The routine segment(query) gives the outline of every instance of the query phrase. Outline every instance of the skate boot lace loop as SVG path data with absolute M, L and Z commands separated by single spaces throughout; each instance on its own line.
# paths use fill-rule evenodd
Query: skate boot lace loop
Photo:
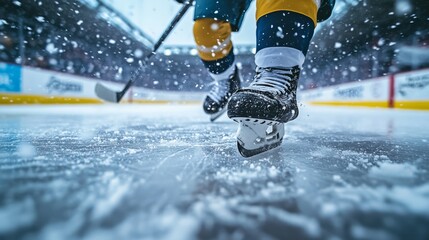
M 254 88 L 259 90 L 272 92 L 279 95 L 291 92 L 294 87 L 293 81 L 294 75 L 293 69 L 286 69 L 268 68 L 256 67 L 256 74 L 253 81 L 250 86 L 250 88 Z

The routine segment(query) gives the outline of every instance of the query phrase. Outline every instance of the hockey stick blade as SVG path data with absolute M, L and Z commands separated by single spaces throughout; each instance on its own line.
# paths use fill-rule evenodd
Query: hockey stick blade
M 120 101 L 119 96 L 120 92 L 113 91 L 102 84 L 100 83 L 96 83 L 95 90 L 96 95 L 101 99 L 105 101 L 116 103 L 117 103 Z

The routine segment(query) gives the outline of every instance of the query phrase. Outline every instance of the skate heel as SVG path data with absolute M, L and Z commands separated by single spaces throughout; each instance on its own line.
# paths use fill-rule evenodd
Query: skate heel
M 237 117 L 232 119 L 239 123 L 239 128 L 237 134 L 237 146 L 240 153 L 243 157 L 250 157 L 269 150 L 278 147 L 282 142 L 284 134 L 284 124 L 276 121 L 274 121 L 259 119 Z

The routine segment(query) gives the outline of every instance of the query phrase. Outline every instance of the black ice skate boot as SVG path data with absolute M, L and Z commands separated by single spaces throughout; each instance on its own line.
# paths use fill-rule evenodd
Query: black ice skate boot
M 220 80 L 215 81 L 210 92 L 206 97 L 203 104 L 203 108 L 205 112 L 210 116 L 210 120 L 214 121 L 222 115 L 226 110 L 226 106 L 229 100 L 234 92 L 241 88 L 241 78 L 239 69 L 235 66 L 234 73 L 229 76 L 228 78 Z
M 284 123 L 295 119 L 299 114 L 296 98 L 297 83 L 299 78 L 300 68 L 296 66 L 291 68 L 262 68 L 258 67 L 253 81 L 250 86 L 237 91 L 231 98 L 228 105 L 228 117 L 232 119 L 240 124 L 237 139 L 237 144 L 240 154 L 245 157 L 249 157 L 264 152 L 280 145 L 282 141 L 284 133 Z

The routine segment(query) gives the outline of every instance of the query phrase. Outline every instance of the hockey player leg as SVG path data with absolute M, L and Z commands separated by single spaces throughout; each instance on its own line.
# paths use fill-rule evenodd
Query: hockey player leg
M 247 87 L 237 91 L 231 98 L 228 105 L 228 116 L 241 124 L 237 141 L 240 153 L 245 156 L 254 155 L 279 146 L 284 134 L 283 125 L 297 118 L 299 112 L 296 100 L 296 93 L 300 71 L 317 23 L 317 13 L 320 1 L 309 0 L 295 1 L 279 1 L 257 0 L 257 52 L 255 56 L 255 62 L 257 66 L 253 82 Z M 271 126 L 266 123 L 271 123 L 272 129 L 260 125 Z
M 241 87 L 241 81 L 239 71 L 234 62 L 235 57 L 233 51 L 233 45 L 231 39 L 231 24 L 225 21 L 208 18 L 204 18 L 202 19 L 196 19 L 194 26 L 194 35 L 199 55 L 213 80 L 212 88 L 204 100 L 203 107 L 205 113 L 209 115 L 211 122 L 215 120 L 225 112 L 226 106 L 232 94 Z
M 195 5 L 194 26 L 194 36 L 197 47 L 198 54 L 213 80 L 212 88 L 204 100 L 203 107 L 205 113 L 209 115 L 212 122 L 220 117 L 226 110 L 226 106 L 233 93 L 241 88 L 241 80 L 239 70 L 234 64 L 235 59 L 231 37 L 231 32 L 235 32 L 239 30 L 245 13 L 252 0 L 219 0 L 215 1 L 209 0 L 197 0 Z

